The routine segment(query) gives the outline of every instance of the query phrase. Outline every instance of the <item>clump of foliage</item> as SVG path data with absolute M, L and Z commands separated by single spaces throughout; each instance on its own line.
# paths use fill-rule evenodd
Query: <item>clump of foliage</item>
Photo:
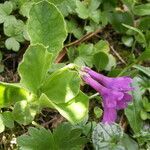
M 28 149 L 35 150 L 48 149 L 57 150 L 70 150 L 93 149 L 99 150 L 112 149 L 130 150 L 149 149 L 150 135 L 150 126 L 149 122 L 150 118 L 150 103 L 149 99 L 150 93 L 150 69 L 149 65 L 150 55 L 150 5 L 149 1 L 131 0 L 66 0 L 10 0 L 0 3 L 0 28 L 1 34 L 0 49 L 0 71 L 4 78 L 9 65 L 7 54 L 16 54 L 21 62 L 16 61 L 17 66 L 15 70 L 21 79 L 14 83 L 0 82 L 0 138 L 4 138 L 6 133 L 13 134 L 13 138 L 8 142 L 10 143 L 15 139 L 13 149 L 18 148 L 23 150 Z M 101 122 L 103 111 L 103 101 L 99 94 L 95 92 L 88 86 L 84 84 L 83 77 L 83 66 L 87 66 L 101 73 L 111 77 L 130 76 L 133 80 L 131 85 L 134 90 L 130 91 L 130 95 L 132 95 L 132 99 L 124 109 L 118 112 L 118 116 L 115 123 L 106 124 Z M 40 116 L 45 108 L 54 112 L 57 111 L 64 118 L 61 125 L 47 129 L 40 123 Z M 8 149 L 10 144 L 0 143 L 0 149 Z M 23 133 L 16 134 L 15 129 L 26 128 Z

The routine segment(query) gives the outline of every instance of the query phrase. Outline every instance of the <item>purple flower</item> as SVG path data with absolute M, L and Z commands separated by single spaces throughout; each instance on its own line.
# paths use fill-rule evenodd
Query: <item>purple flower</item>
M 84 67 L 83 70 L 84 71 L 88 73 L 91 77 L 102 84 L 106 87 L 110 89 L 116 90 L 119 91 L 125 92 L 133 90 L 133 89 L 130 85 L 132 81 L 132 79 L 131 78 L 126 76 L 122 77 L 118 77 L 114 78 L 107 77 L 94 71 L 87 67 Z
M 104 107 L 103 119 L 102 122 L 105 123 L 111 124 L 112 123 L 116 120 L 117 116 L 117 114 L 116 109 L 112 108 Z
M 126 91 L 124 87 L 124 89 L 120 89 L 121 82 L 120 84 L 118 79 L 117 81 L 115 79 L 115 78 L 109 78 L 97 73 L 86 67 L 86 68 L 83 70 L 87 72 L 82 75 L 83 80 L 89 85 L 97 91 L 102 96 L 103 102 L 104 111 L 103 118 L 103 122 L 106 123 L 106 122 L 110 124 L 111 123 L 115 121 L 117 117 L 117 110 L 126 108 L 127 107 L 127 103 L 131 101 L 132 100 L 132 96 L 127 93 L 128 90 L 132 90 L 133 89 L 129 86 L 126 87 Z M 109 85 L 106 81 L 106 78 L 114 84 L 116 88 L 114 88 L 110 85 L 110 86 L 105 86 L 108 85 Z M 116 81 L 117 83 L 117 86 L 114 82 Z M 111 81 L 114 79 L 115 80 L 115 81 Z M 104 83 L 103 80 L 105 80 Z M 105 84 L 104 84 L 105 82 L 107 83 Z M 98 79 L 97 77 L 98 75 Z M 112 88 L 109 88 L 110 87 Z
M 124 96 L 121 101 L 117 101 L 117 105 L 116 108 L 117 110 L 124 109 L 127 107 L 129 101 L 130 102 L 132 100 L 132 96 L 127 93 L 124 93 Z

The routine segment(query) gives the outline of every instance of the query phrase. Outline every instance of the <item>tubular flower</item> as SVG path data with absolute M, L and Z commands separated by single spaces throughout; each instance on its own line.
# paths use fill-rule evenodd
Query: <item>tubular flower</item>
M 98 73 L 87 67 L 84 67 L 83 70 L 84 71 L 88 73 L 91 77 L 102 84 L 106 87 L 110 89 L 116 90 L 119 91 L 125 92 L 133 90 L 133 89 L 130 85 L 132 81 L 132 79 L 131 78 L 126 76 L 113 78 L 107 77 L 103 75 Z
M 132 96 L 127 93 L 129 91 L 133 89 L 128 85 L 128 86 L 121 87 L 121 83 L 119 83 L 119 79 L 115 80 L 117 78 L 109 78 L 95 72 L 89 68 L 85 67 L 83 71 L 84 71 L 84 74 L 82 76 L 83 80 L 94 89 L 102 96 L 103 102 L 104 111 L 103 118 L 103 123 L 109 123 L 109 124 L 115 121 L 117 117 L 117 110 L 126 108 L 127 107 L 127 103 L 131 101 L 132 100 Z M 114 84 L 115 88 L 112 86 L 112 82 Z M 129 78 L 130 77 L 127 78 L 131 79 L 130 84 L 132 80 L 133 79 Z M 114 81 L 111 80 L 115 79 L 114 80 Z M 106 82 L 107 79 L 108 82 Z M 115 82 L 116 80 L 117 84 Z M 104 79 L 105 81 L 103 81 Z

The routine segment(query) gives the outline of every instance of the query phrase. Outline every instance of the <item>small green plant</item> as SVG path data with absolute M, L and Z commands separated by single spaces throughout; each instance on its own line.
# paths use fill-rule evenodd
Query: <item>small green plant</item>
M 24 149 L 40 150 L 44 149 L 49 150 L 47 149 L 56 150 L 76 150 L 74 149 L 78 150 L 82 149 L 83 145 L 84 143 L 85 145 L 86 140 L 84 136 L 81 136 L 82 132 L 82 131 L 80 128 L 74 127 L 70 124 L 68 123 L 64 123 L 60 125 L 55 129 L 54 128 L 53 133 L 49 130 L 47 130 L 43 128 L 38 129 L 34 128 L 29 128 L 28 135 L 23 135 L 17 138 L 17 142 L 20 148 L 21 149 L 26 150 Z M 44 138 L 41 138 L 42 137 Z
M 149 62 L 150 58 L 150 0 L 141 1 L 137 0 L 38 0 L 7 0 L 0 4 L 0 74 L 0 111 L 0 136 L 1 140 L 0 149 L 16 149 L 47 150 L 51 149 L 56 150 L 80 150 L 84 149 L 109 150 L 127 150 L 150 149 L 149 121 L 150 105 L 149 107 L 150 84 L 149 80 L 150 74 Z M 17 69 L 17 83 L 7 77 L 14 73 L 16 74 Z M 58 112 L 65 122 L 53 115 Z M 12 62 L 14 67 L 10 72 L 9 68 Z M 16 58 L 11 58 L 10 54 L 15 54 Z M 56 128 L 53 127 L 53 122 L 56 123 Z M 57 121 L 62 124 L 57 126 Z M 6 83 L 1 81 L 8 81 L 11 83 Z M 49 112 L 44 115 L 43 111 Z M 45 116 L 49 117 L 44 120 Z M 10 143 L 11 147 L 7 147 Z M 48 130 L 43 127 L 49 128 Z

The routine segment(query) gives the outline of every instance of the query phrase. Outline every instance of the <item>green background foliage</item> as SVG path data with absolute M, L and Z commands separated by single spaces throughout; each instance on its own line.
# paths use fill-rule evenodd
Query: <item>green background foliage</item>
M 150 57 L 150 1 L 132 0 L 48 0 L 9 0 L 0 3 L 0 96 L 0 132 L 2 135 L 0 149 L 10 149 L 8 142 L 3 142 L 3 139 L 10 139 L 9 143 L 13 143 L 13 138 L 17 139 L 17 143 L 10 145 L 15 149 L 19 148 L 23 150 L 30 149 L 34 150 L 47 149 L 77 150 L 86 149 L 119 149 L 124 150 L 137 149 L 149 149 L 150 136 L 149 132 L 150 128 L 149 122 L 150 118 L 150 103 L 149 99 L 150 91 L 150 81 L 149 83 L 150 71 L 149 63 Z M 103 105 L 101 97 L 93 90 L 83 83 L 80 75 L 80 71 L 83 66 L 87 66 L 105 75 L 113 77 L 124 76 L 130 76 L 134 79 L 132 85 L 135 89 L 131 92 L 133 100 L 124 111 L 120 110 L 117 120 L 117 124 L 107 125 L 100 123 L 103 113 Z M 43 111 L 47 110 L 49 114 L 43 124 Z M 58 112 L 63 119 L 57 118 Z M 57 121 L 63 123 L 57 126 Z M 57 117 L 56 121 L 51 118 Z M 14 74 L 18 74 L 16 79 Z M 44 127 L 51 129 L 49 130 L 45 129 Z M 10 78 L 12 73 L 13 79 Z M 52 123 L 51 127 L 48 122 Z M 55 121 L 56 125 L 53 125 Z

